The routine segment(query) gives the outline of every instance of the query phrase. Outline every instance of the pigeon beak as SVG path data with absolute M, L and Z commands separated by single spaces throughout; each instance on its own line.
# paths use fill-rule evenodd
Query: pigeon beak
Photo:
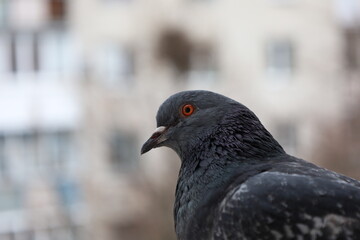
M 167 138 L 164 136 L 168 128 L 163 126 L 159 126 L 161 127 L 156 128 L 154 132 L 151 136 L 143 145 L 141 149 L 141 154 L 143 154 L 149 151 L 154 148 L 158 147 L 158 145 L 166 140 Z

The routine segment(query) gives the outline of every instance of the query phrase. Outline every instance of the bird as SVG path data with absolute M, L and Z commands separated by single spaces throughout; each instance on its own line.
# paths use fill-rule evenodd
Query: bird
M 311 240 L 360 239 L 360 181 L 320 167 L 312 163 L 287 154 L 253 112 L 241 103 L 218 93 L 202 90 L 192 90 L 175 93 L 162 103 L 156 115 L 157 128 L 141 148 L 141 155 L 155 148 L 165 146 L 175 150 L 181 161 L 175 194 L 174 213 L 175 232 L 179 240 L 278 240 L 282 239 Z

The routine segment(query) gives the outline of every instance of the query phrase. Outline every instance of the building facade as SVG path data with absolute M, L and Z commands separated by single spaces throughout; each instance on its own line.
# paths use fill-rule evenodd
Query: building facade
M 0 239 L 22 240 L 139 239 L 174 239 L 172 216 L 172 201 L 179 162 L 176 155 L 169 150 L 153 151 L 140 158 L 139 152 L 141 145 L 155 127 L 155 114 L 159 105 L 171 94 L 186 89 L 207 89 L 221 93 L 240 101 L 254 111 L 289 153 L 317 162 L 316 154 L 323 127 L 341 122 L 350 105 L 357 106 L 360 86 L 358 81 L 359 41 L 356 0 L 326 1 L 296 0 L 255 0 L 251 1 L 217 0 L 78 0 L 0 0 L 0 161 Z

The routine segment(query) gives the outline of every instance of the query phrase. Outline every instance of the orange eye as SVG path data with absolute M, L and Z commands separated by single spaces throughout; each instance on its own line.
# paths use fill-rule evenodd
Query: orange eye
M 191 104 L 187 104 L 183 106 L 181 110 L 182 115 L 186 116 L 187 117 L 193 114 L 195 110 L 195 107 Z

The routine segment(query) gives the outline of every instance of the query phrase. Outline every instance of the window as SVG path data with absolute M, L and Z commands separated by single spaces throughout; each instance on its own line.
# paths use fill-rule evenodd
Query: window
M 69 179 L 57 179 L 56 184 L 56 188 L 59 195 L 60 200 L 62 201 L 62 205 L 69 207 L 73 206 L 75 204 L 79 203 L 80 199 L 80 191 L 77 183 Z
M 27 32 L 8 34 L 0 34 L 0 72 L 11 72 L 15 74 L 33 73 L 38 72 L 45 74 L 55 74 L 56 76 L 70 74 L 74 74 L 77 67 L 77 59 L 76 49 L 73 47 L 71 39 L 66 32 L 50 30 L 48 31 L 38 33 L 34 32 Z
M 6 34 L 0 34 L 0 74 L 2 73 L 6 73 L 10 71 L 11 59 L 10 52 L 10 37 Z
M 6 21 L 7 5 L 7 0 L 0 0 L 0 28 L 2 28 L 6 26 Z
M 6 141 L 5 136 L 1 135 L 0 136 L 0 177 L 3 177 L 7 175 L 7 164 L 6 147 Z
M 5 210 L 17 209 L 22 207 L 22 200 L 23 200 L 22 196 L 22 192 L 20 188 L 11 184 L 7 184 L 1 183 L 0 186 L 0 211 Z
M 16 46 L 15 51 L 16 67 L 15 65 L 14 70 L 18 69 L 19 72 L 32 72 L 36 70 L 37 62 L 36 64 L 37 56 L 36 50 L 37 43 L 35 43 L 36 39 L 34 34 L 26 33 L 20 33 L 22 34 L 17 34 L 17 36 L 14 41 Z
M 61 21 L 65 20 L 67 7 L 67 1 L 65 0 L 48 0 L 49 4 L 48 7 L 50 20 L 55 21 Z
M 33 174 L 42 174 L 45 176 L 51 176 L 54 174 L 62 175 L 67 174 L 73 174 L 70 172 L 73 162 L 75 151 L 72 132 L 63 131 L 47 132 L 48 133 L 34 131 L 26 133 L 0 136 L 0 177 L 3 173 L 9 176 L 13 180 L 21 182 L 26 180 L 26 178 Z
M 135 69 L 134 65 L 135 59 L 133 50 L 116 44 L 107 44 L 101 48 L 98 58 L 99 62 L 97 65 L 100 79 L 105 79 L 106 82 L 111 85 L 118 83 L 121 87 L 128 88 L 131 84 Z
M 296 153 L 297 143 L 297 128 L 295 124 L 290 122 L 285 122 L 287 123 L 282 123 L 278 124 L 275 131 L 276 137 L 276 138 L 287 153 L 291 154 L 295 154 Z
M 40 136 L 38 132 L 27 132 L 29 133 L 24 133 L 19 135 L 11 136 L 13 144 L 13 149 L 17 149 L 20 151 L 22 151 L 22 155 L 18 156 L 20 157 L 19 161 L 24 162 L 26 158 L 26 164 L 31 168 L 37 168 L 40 166 L 39 155 L 40 140 Z
M 76 56 L 75 49 L 72 49 L 71 39 L 66 32 L 62 31 L 47 31 L 45 32 L 41 32 L 38 37 L 39 45 L 39 70 L 41 73 L 50 74 L 54 73 L 57 74 L 63 74 L 72 73 L 75 67 L 76 63 Z
M 136 162 L 138 155 L 138 151 L 137 144 L 135 136 L 121 132 L 121 131 L 116 130 L 111 132 L 109 142 L 110 159 L 113 169 L 119 171 L 133 167 Z
M 187 34 L 180 30 L 176 29 L 165 29 L 161 34 L 159 38 L 158 47 L 157 52 L 158 50 L 158 56 L 160 60 L 164 61 L 165 64 L 173 68 L 176 73 L 181 76 L 189 72 L 191 64 L 191 53 L 193 49 L 193 43 L 189 38 Z
M 36 35 L 32 33 L 16 33 L 9 36 L 10 42 L 5 42 L 9 45 L 10 51 L 8 55 L 9 59 L 10 71 L 14 73 L 27 73 L 36 71 L 38 67 L 38 44 Z M 2 40 L 6 41 L 6 39 Z
M 267 72 L 270 76 L 279 77 L 289 77 L 294 71 L 294 48 L 293 43 L 289 40 L 275 40 L 267 43 L 266 48 L 266 68 Z
M 359 69 L 360 59 L 360 31 L 356 28 L 354 29 L 350 28 L 345 30 L 344 31 L 344 48 L 345 66 L 347 70 L 352 71 Z
M 61 171 L 65 171 L 69 165 L 71 165 L 74 155 L 75 150 L 74 147 L 74 140 L 73 142 L 74 137 L 72 133 L 64 131 L 58 131 L 60 132 L 49 133 L 45 138 L 46 150 L 46 154 L 47 158 L 50 162 L 51 167 L 57 170 Z
M 3 134 L 3 144 L 2 148 L 3 154 L 3 177 L 7 177 L 0 180 L 5 180 L 11 182 L 22 183 L 27 181 L 30 173 L 32 173 L 35 167 L 33 166 L 37 165 L 36 159 L 37 151 L 37 143 L 33 136 L 27 133 L 22 134 Z

